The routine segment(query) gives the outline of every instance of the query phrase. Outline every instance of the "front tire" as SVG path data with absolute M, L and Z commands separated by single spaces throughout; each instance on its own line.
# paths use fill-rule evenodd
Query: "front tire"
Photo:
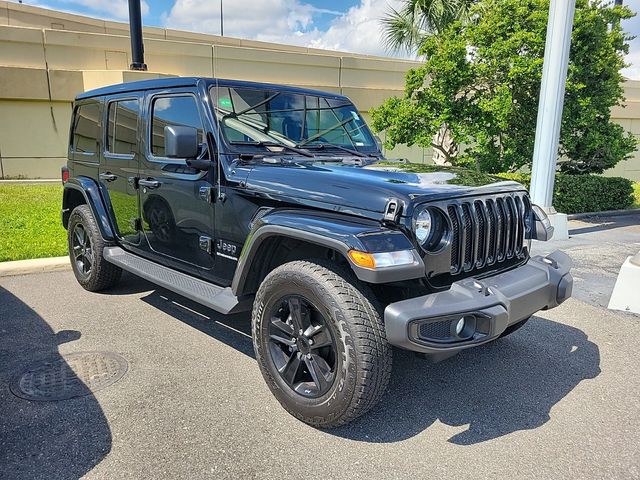
M 252 318 L 252 332 L 256 357 L 265 381 L 282 406 L 292 415 L 313 427 L 330 428 L 347 423 L 362 415 L 378 402 L 386 390 L 391 372 L 392 358 L 391 347 L 387 342 L 380 312 L 370 290 L 358 282 L 349 271 L 339 269 L 327 262 L 296 261 L 282 265 L 271 272 L 262 283 L 256 296 Z
M 69 219 L 68 228 L 68 246 L 71 264 L 75 276 L 78 282 L 84 289 L 94 292 L 106 289 L 116 284 L 120 278 L 122 273 L 120 268 L 106 261 L 103 256 L 103 248 L 108 245 L 103 239 L 92 212 L 88 205 L 80 205 L 73 210 Z

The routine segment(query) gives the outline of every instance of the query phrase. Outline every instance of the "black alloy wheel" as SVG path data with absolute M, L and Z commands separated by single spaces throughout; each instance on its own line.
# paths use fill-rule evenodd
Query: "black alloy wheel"
M 269 330 L 269 355 L 271 361 L 285 383 L 295 392 L 305 397 L 317 398 L 327 393 L 334 383 L 336 376 L 337 357 L 335 341 L 323 315 L 310 301 L 299 295 L 290 295 L 275 304 L 270 316 Z
M 81 286 L 89 291 L 100 291 L 115 285 L 123 272 L 120 268 L 108 262 L 103 255 L 105 247 L 114 245 L 113 243 L 105 241 L 96 222 L 95 218 L 89 206 L 85 204 L 76 207 L 72 212 L 69 219 L 67 236 L 70 261 L 75 277 Z
M 80 222 L 74 226 L 72 237 L 72 251 L 71 253 L 78 272 L 84 276 L 89 276 L 93 267 L 94 261 L 94 254 L 91 240 L 84 227 Z
M 332 428 L 349 422 L 366 412 L 381 399 L 389 380 L 392 361 L 391 347 L 386 340 L 381 308 L 371 290 L 357 279 L 350 270 L 325 259 L 315 259 L 307 261 L 296 260 L 281 265 L 270 272 L 261 283 L 255 298 L 252 316 L 252 335 L 256 359 L 268 387 L 286 411 L 309 425 L 322 428 Z

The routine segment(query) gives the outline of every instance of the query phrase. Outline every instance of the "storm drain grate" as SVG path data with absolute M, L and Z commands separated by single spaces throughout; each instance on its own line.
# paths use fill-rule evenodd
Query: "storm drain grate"
M 16 378 L 11 387 L 12 392 L 17 396 L 28 400 L 45 401 L 56 401 L 85 396 L 111 385 L 124 376 L 128 368 L 127 361 L 120 355 L 110 352 L 83 352 L 66 355 L 56 360 L 41 362 L 32 366 Z

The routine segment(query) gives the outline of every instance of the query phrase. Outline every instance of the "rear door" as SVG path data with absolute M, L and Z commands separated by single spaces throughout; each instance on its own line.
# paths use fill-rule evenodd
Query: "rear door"
M 168 158 L 164 154 L 164 126 L 181 125 L 197 128 L 201 147 L 201 158 L 209 158 L 205 134 L 204 111 L 195 89 L 183 88 L 164 92 L 149 92 L 145 101 L 145 139 L 144 156 L 141 166 L 139 186 L 143 231 L 149 253 L 165 264 L 198 275 L 206 275 L 213 270 L 215 256 L 211 254 L 214 220 L 214 211 L 208 195 L 212 186 L 213 172 L 196 170 L 188 166 L 185 159 Z
M 119 240 L 124 244 L 135 246 L 139 245 L 141 237 L 140 219 L 138 193 L 136 186 L 137 179 L 139 172 L 140 153 L 139 149 L 140 131 L 140 106 L 141 102 L 139 96 L 129 94 L 125 96 L 108 97 L 105 103 L 103 152 L 99 170 L 99 177 L 102 189 L 107 194 L 111 209 L 112 221 L 116 229 Z

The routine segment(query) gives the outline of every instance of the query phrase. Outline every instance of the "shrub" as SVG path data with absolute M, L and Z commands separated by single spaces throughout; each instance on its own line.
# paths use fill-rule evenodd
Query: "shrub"
M 634 203 L 634 196 L 633 181 L 620 177 L 605 177 L 587 174 L 579 175 L 572 175 L 557 173 L 555 182 L 553 206 L 560 212 L 567 213 L 579 213 L 626 209 L 631 207 Z M 529 188 L 531 179 L 529 174 L 513 173 L 499 174 L 501 178 L 517 181 Z

